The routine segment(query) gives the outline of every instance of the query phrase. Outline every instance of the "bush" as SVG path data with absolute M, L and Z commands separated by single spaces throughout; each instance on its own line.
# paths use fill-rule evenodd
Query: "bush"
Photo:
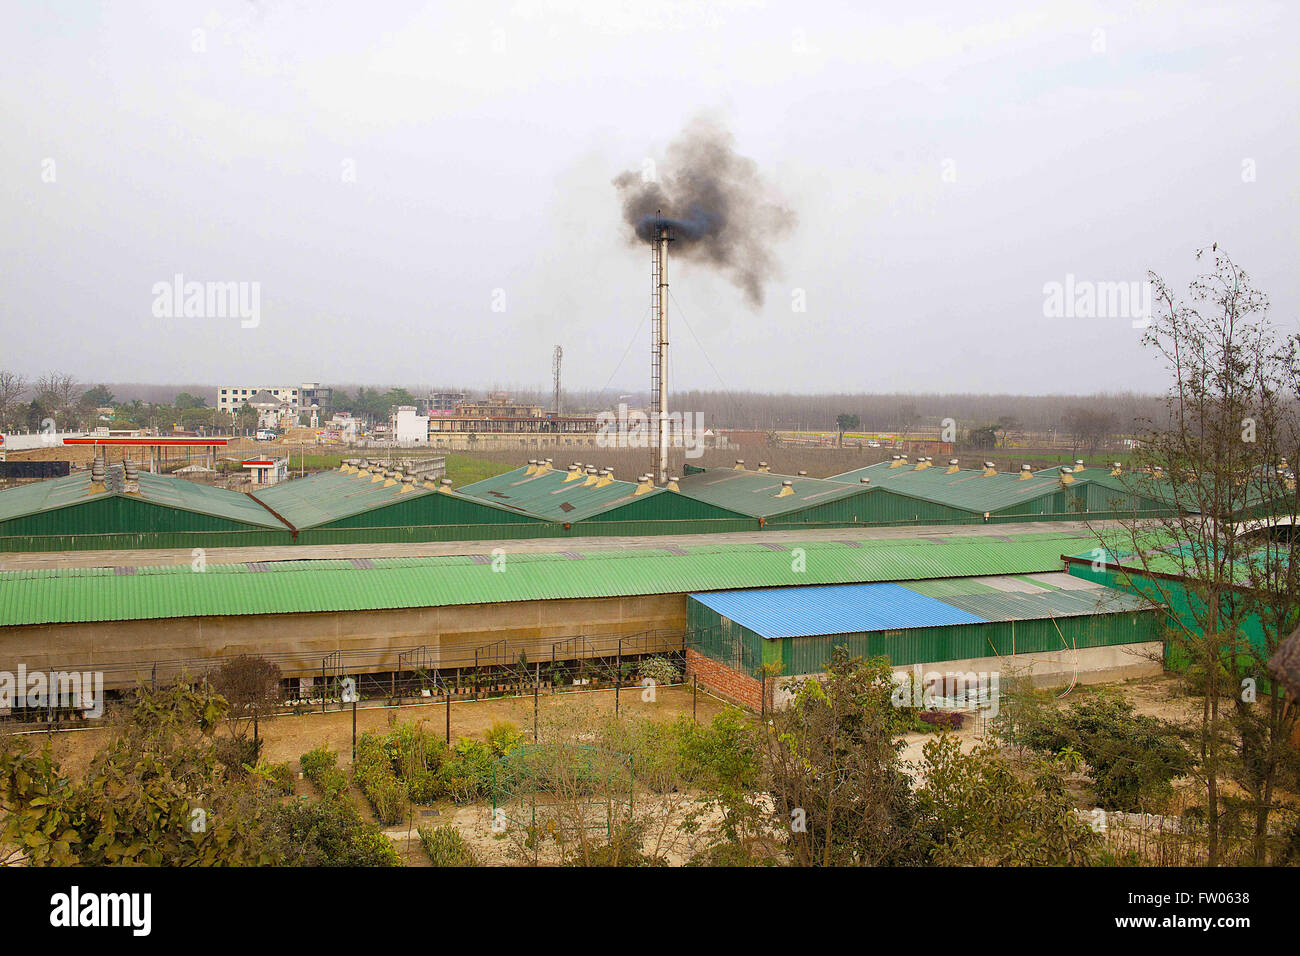
M 391 730 L 384 743 L 396 775 L 405 783 L 411 802 L 419 804 L 431 803 L 445 795 L 446 791 L 437 772 L 448 757 L 449 750 L 443 740 L 425 731 L 421 725 L 402 724 Z
M 268 839 L 279 847 L 287 866 L 399 866 L 400 858 L 392 844 L 378 828 L 362 819 L 356 808 L 347 800 L 327 800 L 318 802 L 297 802 L 283 805 L 275 813 Z
M 348 787 L 347 777 L 344 771 L 337 766 L 337 755 L 322 745 L 300 756 L 300 765 L 304 774 L 316 787 L 327 800 L 342 794 Z
M 216 758 L 226 769 L 227 777 L 240 777 L 246 775 L 247 769 L 257 765 L 262 741 L 234 736 L 215 738 L 213 746 Z
M 674 721 L 658 721 L 629 715 L 617 720 L 606 721 L 599 729 L 599 744 L 607 750 L 634 755 L 635 778 L 657 793 L 665 793 L 679 788 L 684 782 L 685 777 L 682 766 L 682 743 L 692 726 L 691 720 L 683 716 Z
M 494 756 L 499 757 L 509 753 L 520 745 L 523 739 L 523 735 L 518 726 L 512 722 L 503 720 L 494 720 L 491 726 L 485 735 L 486 741 Z
M 1068 711 L 1042 709 L 1017 730 L 1024 745 L 1055 755 L 1067 750 L 1077 751 L 1088 765 L 1099 805 L 1109 810 L 1134 811 L 1152 808 L 1150 803 L 1172 793 L 1172 780 L 1192 770 L 1192 755 L 1177 736 L 1176 728 L 1161 719 L 1135 714 L 1133 705 L 1111 690 L 1102 690 L 1073 705 Z
M 479 866 L 478 861 L 472 849 L 455 826 L 448 823 L 435 828 L 419 827 L 418 833 L 421 844 L 435 867 L 460 867 Z
M 481 741 L 462 740 L 455 745 L 448 759 L 439 770 L 440 782 L 446 793 L 454 800 L 462 803 L 469 802 L 487 795 L 491 790 L 495 760 L 491 748 Z
M 356 763 L 353 772 L 355 779 L 371 803 L 380 822 L 386 825 L 396 824 L 405 818 L 410 808 L 410 793 L 405 783 L 395 772 L 387 738 L 374 734 L 363 734 L 358 742 Z
M 655 656 L 641 660 L 637 668 L 637 674 L 640 679 L 650 679 L 657 685 L 663 686 L 680 682 L 681 676 L 678 666 L 671 659 L 661 656 Z
M 285 763 L 270 764 L 263 762 L 257 766 L 257 772 L 272 787 L 274 791 L 282 795 L 289 795 L 294 793 L 294 774 L 289 764 Z

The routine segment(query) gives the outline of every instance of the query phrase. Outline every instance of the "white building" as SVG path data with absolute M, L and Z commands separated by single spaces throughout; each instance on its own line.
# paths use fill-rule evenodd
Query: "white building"
M 242 460 L 242 467 L 250 472 L 252 484 L 257 485 L 270 485 L 279 483 L 287 479 L 288 467 L 288 458 L 274 459 L 266 457 Z
M 400 445 L 413 444 L 429 444 L 429 416 L 420 416 L 414 406 L 396 406 L 390 419 L 390 437 Z
M 216 410 L 235 413 L 246 403 L 251 404 L 254 397 L 263 392 L 268 393 L 281 403 L 290 406 L 296 410 L 301 407 L 302 386 L 283 386 L 279 387 L 263 386 L 250 387 L 238 386 L 226 386 L 218 389 Z

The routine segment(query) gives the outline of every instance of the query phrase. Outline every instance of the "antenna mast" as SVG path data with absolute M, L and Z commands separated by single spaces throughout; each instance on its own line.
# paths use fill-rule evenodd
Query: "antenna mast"
M 556 345 L 553 354 L 553 406 L 557 418 L 561 412 L 561 368 L 563 353 L 561 345 Z

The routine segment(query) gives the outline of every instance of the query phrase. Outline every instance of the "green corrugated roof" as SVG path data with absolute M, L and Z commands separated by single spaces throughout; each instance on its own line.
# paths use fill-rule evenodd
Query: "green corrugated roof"
M 862 477 L 870 478 L 870 487 L 880 488 L 975 513 L 994 512 L 1054 493 L 1063 487 L 1056 475 L 1038 475 L 1024 480 L 1014 473 L 984 474 L 982 469 L 962 469 L 949 474 L 947 464 L 935 463 L 918 471 L 915 463 L 893 468 L 890 462 L 883 462 L 830 477 L 830 481 L 859 484 Z
M 254 496 L 276 512 L 298 530 L 313 528 L 400 502 L 415 501 L 433 495 L 448 495 L 448 492 L 428 488 L 421 482 L 416 483 L 414 489 L 402 492 L 402 483 L 387 485 L 385 481 L 374 481 L 374 475 L 349 474 L 333 469 L 300 479 L 291 479 L 255 492 Z M 485 512 L 485 521 L 491 521 L 493 515 L 512 510 L 451 491 L 450 496 Z
M 983 574 L 1016 574 L 1059 569 L 1061 553 L 1071 551 L 1085 534 L 1049 533 L 1006 537 L 962 536 L 947 541 L 894 539 L 886 547 L 824 541 L 784 545 L 712 545 L 683 547 L 678 555 L 661 548 L 629 548 L 612 555 L 601 553 L 507 553 L 505 572 L 494 571 L 489 555 L 416 558 L 273 562 L 209 566 L 201 574 L 185 566 L 0 572 L 0 626 L 226 615 L 317 612 L 479 604 L 547 599 L 612 597 L 773 586 L 912 580 Z M 793 548 L 804 548 L 803 560 L 796 562 Z
M 1044 590 L 1032 592 L 985 593 L 970 595 L 950 595 L 940 598 L 946 603 L 989 621 L 1027 620 L 1108 614 L 1150 609 L 1150 604 L 1130 594 L 1107 588 L 1098 588 L 1089 590 Z
M 251 497 L 243 493 L 201 484 L 181 479 L 141 472 L 139 476 L 139 499 L 156 504 L 258 526 L 283 530 L 283 525 Z M 86 501 L 109 497 L 110 493 L 105 491 L 91 492 L 90 475 L 88 471 L 0 492 L 0 521 L 72 506 Z
M 521 468 L 459 488 L 461 494 L 518 511 L 560 522 L 579 521 L 647 495 L 670 494 L 660 487 L 636 497 L 637 484 L 615 479 L 603 485 L 587 484 L 587 477 L 569 480 L 569 471 L 553 468 L 539 474 L 527 475 L 527 468 Z
M 909 589 L 939 600 L 989 621 L 1023 620 L 1113 613 L 1149 609 L 1150 605 L 1127 593 L 1093 584 L 1056 570 L 1031 577 L 1024 575 L 1009 575 L 977 579 L 968 578 L 903 584 Z
M 766 518 L 842 499 L 857 494 L 865 493 L 865 489 L 823 479 L 732 469 L 711 469 L 685 476 L 678 482 L 681 494 L 750 516 Z M 791 482 L 792 494 L 780 496 L 785 481 Z
M 383 481 L 374 482 L 372 475 L 343 474 L 336 469 L 301 478 L 288 480 L 255 491 L 252 495 L 271 508 L 298 530 L 313 527 L 398 500 L 401 484 L 386 486 Z M 436 493 L 419 485 L 415 490 L 404 493 L 402 497 Z

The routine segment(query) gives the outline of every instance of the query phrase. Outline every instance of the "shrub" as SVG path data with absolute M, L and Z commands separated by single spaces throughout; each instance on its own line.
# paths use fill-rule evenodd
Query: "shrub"
M 918 719 L 925 724 L 935 728 L 949 730 L 960 730 L 965 719 L 961 713 L 950 711 L 929 710 L 918 712 Z
M 450 824 L 445 824 L 435 828 L 419 827 L 418 833 L 421 844 L 435 867 L 466 867 L 479 865 L 473 850 L 456 827 Z
M 337 766 L 337 754 L 322 746 L 303 754 L 299 760 L 304 774 L 317 788 L 326 799 L 331 799 L 346 791 L 348 784 L 347 777 L 344 771 Z
M 267 838 L 280 847 L 286 866 L 400 866 L 400 858 L 392 844 L 377 827 L 363 820 L 356 808 L 347 800 L 329 800 L 317 802 L 293 802 L 277 809 Z
M 488 794 L 491 790 L 495 761 L 491 749 L 482 741 L 462 740 L 455 745 L 448 759 L 439 770 L 440 783 L 448 795 L 457 802 L 470 802 Z
M 678 683 L 681 679 L 680 671 L 677 665 L 667 657 L 659 656 L 653 656 L 640 661 L 637 670 L 638 677 L 643 680 L 648 678 L 658 685 L 668 685 Z
M 405 783 L 394 770 L 393 755 L 390 751 L 387 738 L 376 734 L 366 733 L 358 741 L 357 756 L 353 772 L 354 778 L 371 803 L 380 822 L 386 825 L 393 825 L 404 819 L 410 808 L 410 795 Z
M 522 743 L 523 735 L 518 726 L 512 722 L 503 720 L 494 720 L 491 726 L 485 735 L 486 741 L 494 756 L 499 757 L 509 753 Z
M 294 791 L 294 774 L 288 763 L 280 763 L 270 764 L 263 762 L 257 766 L 257 772 L 272 788 L 276 792 L 282 795 L 291 795 Z
M 386 738 L 385 747 L 397 776 L 405 782 L 411 803 L 431 803 L 446 794 L 438 773 L 449 752 L 444 740 L 425 731 L 421 725 L 403 724 L 393 729 Z
M 1099 691 L 1072 706 L 1068 711 L 1044 710 L 1019 730 L 1022 742 L 1032 748 L 1052 754 L 1075 751 L 1088 763 L 1098 803 L 1105 809 L 1127 811 L 1149 809 L 1151 798 L 1161 799 L 1171 793 L 1173 779 L 1190 771 L 1193 761 L 1190 752 L 1177 736 L 1175 728 L 1163 720 L 1134 713 L 1134 706 L 1113 691 Z

